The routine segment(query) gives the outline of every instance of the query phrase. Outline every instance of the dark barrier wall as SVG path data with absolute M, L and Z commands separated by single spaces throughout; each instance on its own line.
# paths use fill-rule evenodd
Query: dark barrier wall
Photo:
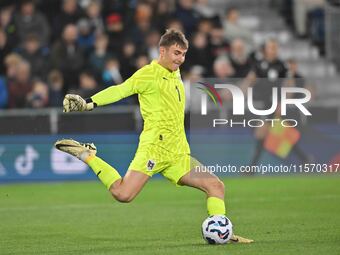
M 54 115 L 49 114 L 39 115 L 34 115 L 30 116 L 29 114 L 20 116 L 2 116 L 0 119 L 0 134 L 8 135 L 19 134 L 49 134 L 53 132 L 53 128 L 52 126 L 54 123 L 56 127 L 55 129 L 56 133 L 82 133 L 105 132 L 109 132 L 122 130 L 127 131 L 132 131 L 136 130 L 135 118 L 133 112 L 125 113 L 116 113 L 112 114 L 97 112 L 94 114 L 89 113 L 75 114 L 60 114 L 56 115 L 56 123 L 53 122 Z
M 34 135 L 0 136 L 0 183 L 9 182 L 71 180 L 78 180 L 97 179 L 88 167 L 80 161 L 53 148 L 53 144 L 58 139 L 71 137 L 82 142 L 94 142 L 98 149 L 98 155 L 117 169 L 123 175 L 134 156 L 138 141 L 138 134 L 134 132 L 113 134 L 63 135 Z M 208 134 L 204 130 L 189 134 L 189 138 L 195 137 L 194 141 L 199 141 L 199 144 L 191 142 L 192 155 L 196 157 L 206 165 L 230 165 L 239 168 L 249 164 L 254 149 L 255 141 L 251 130 L 234 128 L 220 133 Z M 314 163 L 323 164 L 340 163 L 340 131 L 338 126 L 330 125 L 319 127 L 314 127 L 302 131 L 302 140 L 298 143 L 302 149 L 312 157 Z M 264 151 L 259 164 L 286 165 L 301 164 L 293 154 L 284 160 L 278 158 Z M 231 172 L 222 174 L 240 174 Z
M 86 165 L 77 159 L 65 153 L 60 152 L 53 147 L 54 142 L 61 138 L 70 138 L 70 135 L 54 136 L 48 135 L 19 135 L 17 136 L 0 136 L 0 182 L 25 181 L 62 180 L 78 180 L 95 179 L 96 177 Z M 125 134 L 120 133 L 115 135 L 95 135 L 91 134 L 85 135 L 71 135 L 73 139 L 86 142 L 94 142 L 99 150 L 98 155 L 114 166 L 123 174 L 128 167 L 129 163 L 133 157 L 138 144 L 138 134 L 134 133 Z

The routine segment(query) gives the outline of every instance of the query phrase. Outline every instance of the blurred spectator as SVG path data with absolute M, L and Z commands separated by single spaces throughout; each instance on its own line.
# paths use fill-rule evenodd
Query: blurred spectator
M 194 10 L 193 5 L 193 0 L 179 0 L 177 8 L 174 14 L 175 17 L 182 23 L 184 28 L 184 32 L 189 35 L 190 34 L 191 34 L 195 31 L 197 24 L 199 20 L 199 16 L 197 12 Z
M 39 36 L 40 41 L 41 45 L 45 46 L 49 43 L 50 29 L 48 23 L 44 15 L 39 12 L 35 9 L 35 5 L 33 0 L 25 0 L 21 2 L 20 11 L 16 14 L 14 18 L 17 31 L 18 41 L 19 39 L 19 44 L 22 44 L 28 34 L 34 34 Z
M 93 48 L 95 40 L 95 35 L 94 31 L 91 27 L 90 23 L 87 19 L 83 18 L 79 20 L 77 24 L 78 28 L 78 34 L 77 43 L 78 45 L 82 50 L 87 57 L 89 53 L 92 48 Z
M 141 47 L 145 46 L 147 33 L 148 34 L 152 29 L 151 23 L 152 13 L 152 9 L 150 4 L 144 3 L 139 3 L 137 6 L 135 16 L 135 25 L 131 27 L 130 31 L 129 36 L 133 41 L 136 45 L 143 46 Z
M 254 99 L 261 101 L 266 109 L 271 106 L 272 92 L 272 87 L 281 87 L 282 78 L 285 78 L 287 74 L 287 70 L 286 66 L 283 61 L 280 60 L 278 56 L 279 46 L 276 40 L 272 39 L 268 39 L 265 43 L 263 51 L 263 59 L 255 63 L 253 67 L 249 77 L 253 76 L 253 80 L 255 77 L 254 94 Z M 263 78 L 257 80 L 255 78 Z
M 89 6 L 92 1 L 95 1 L 93 0 L 79 0 L 77 1 L 79 6 L 83 9 L 85 9 Z
M 52 50 L 51 54 L 51 58 L 52 66 L 60 70 L 63 74 L 66 86 L 63 88 L 66 90 L 71 87 L 77 87 L 78 81 L 78 76 L 83 66 L 84 62 L 84 58 L 83 53 L 77 43 L 78 31 L 76 25 L 70 24 L 65 27 L 62 39 L 55 43 Z
M 287 86 L 298 87 L 304 87 L 304 80 L 302 76 L 298 71 L 298 65 L 295 59 L 292 58 L 287 60 L 287 65 L 288 71 L 287 76 L 289 81 L 289 85 Z
M 265 43 L 261 44 L 258 48 L 253 50 L 249 53 L 249 57 L 250 61 L 251 62 L 253 66 L 258 62 L 262 61 L 264 58 L 264 53 Z
M 59 70 L 55 69 L 50 71 L 47 78 L 49 90 L 49 106 L 56 107 L 60 107 L 62 104 L 64 96 L 63 90 L 64 84 L 64 80 L 62 74 Z
M 27 96 L 27 106 L 33 108 L 42 108 L 48 106 L 49 95 L 48 92 L 48 86 L 43 82 L 39 80 L 37 80 L 33 82 L 33 84 L 32 89 Z
M 111 58 L 106 62 L 105 69 L 102 76 L 104 86 L 108 87 L 111 86 L 120 84 L 124 81 L 122 75 L 120 71 L 120 65 L 119 61 L 115 58 Z M 146 55 L 141 55 L 136 57 L 136 67 L 133 68 L 138 68 L 138 69 L 147 64 L 149 64 L 149 60 Z M 120 100 L 121 101 L 114 103 L 120 105 L 129 104 L 133 104 L 137 102 L 137 97 L 135 94 L 134 96 Z M 129 70 L 132 71 L 133 69 Z
M 207 34 L 205 35 L 209 35 L 214 26 L 213 22 L 209 19 L 203 18 L 205 19 L 200 19 L 197 26 L 197 32 L 201 32 Z
M 123 22 L 122 17 L 120 14 L 116 13 L 111 13 L 106 19 L 106 30 L 108 37 L 109 35 L 110 49 L 116 52 L 121 48 L 122 40 L 123 36 L 124 38 L 124 26 Z
M 79 89 L 79 75 L 87 68 L 94 74 L 99 85 L 104 80 L 104 85 L 116 84 L 130 77 L 136 70 L 158 57 L 158 43 L 160 35 L 168 28 L 175 28 L 185 32 L 191 37 L 189 50 L 182 71 L 198 76 L 239 77 L 246 77 L 250 67 L 252 71 L 245 80 L 244 89 L 251 83 L 254 87 L 254 97 L 270 106 L 271 88 L 277 84 L 282 75 L 288 74 L 287 86 L 307 86 L 297 71 L 296 61 L 288 61 L 288 73 L 284 63 L 278 59 L 274 44 L 268 43 L 259 50 L 252 52 L 252 35 L 250 31 L 241 25 L 243 21 L 237 8 L 229 8 L 227 12 L 228 1 L 220 0 L 169 0 L 165 1 L 151 0 L 130 1 L 108 0 L 21 0 L 0 9 L 0 74 L 6 74 L 5 81 L 8 86 L 18 81 L 18 66 L 25 58 L 30 64 L 30 79 L 48 80 L 50 99 L 49 105 L 60 105 L 62 96 L 70 89 Z M 49 42 L 49 24 L 46 20 L 46 15 L 51 24 L 53 38 Z M 296 0 L 293 6 L 308 4 L 308 0 Z M 215 18 L 217 13 L 223 15 L 222 19 Z M 311 9 L 306 7 L 303 13 L 307 14 Z M 46 77 L 52 67 L 51 77 Z M 316 21 L 318 26 L 323 28 L 323 24 Z M 255 78 L 262 78 L 265 82 L 260 82 Z M 13 50 L 21 55 L 12 54 Z M 322 0 L 312 0 L 316 3 Z M 280 1 L 284 6 L 286 1 Z M 300 25 L 302 20 L 296 20 Z
M 192 66 L 188 72 L 184 72 L 183 75 L 183 81 L 185 89 L 186 101 L 186 111 L 190 110 L 191 113 L 196 113 L 200 112 L 201 108 L 201 104 L 200 100 L 195 100 L 196 98 L 200 98 L 201 96 L 201 91 L 197 89 L 193 89 L 194 87 L 193 85 L 203 81 L 203 68 L 200 66 Z
M 223 33 L 223 29 L 220 27 L 215 26 L 209 31 L 210 37 L 210 52 L 211 56 L 215 59 L 220 56 L 223 55 L 227 55 L 229 51 L 230 45 L 229 47 L 229 42 L 226 40 L 225 39 Z
M 306 36 L 307 30 L 307 23 L 308 25 L 307 18 L 308 12 L 314 9 L 319 8 L 323 9 L 325 5 L 326 0 L 294 0 L 293 3 L 293 10 L 294 18 L 293 16 L 294 26 L 295 30 L 298 36 Z
M 157 5 L 156 8 L 155 13 L 152 19 L 152 23 L 156 25 L 158 30 L 159 31 L 163 32 L 168 27 L 167 24 L 172 17 L 171 14 L 174 10 L 174 1 L 169 0 L 167 1 L 157 1 Z
M 76 94 L 77 94 L 83 97 L 83 98 L 87 98 L 93 95 L 98 92 L 99 92 L 100 89 L 99 88 L 97 82 L 93 73 L 89 71 L 82 71 L 79 77 L 79 88 L 80 89 L 76 90 Z
M 5 32 L 0 28 L 0 75 L 4 75 L 6 71 L 4 60 L 6 55 L 7 55 L 10 53 L 11 49 L 9 45 L 7 40 L 7 36 Z
M 159 32 L 155 30 L 151 30 L 153 31 L 149 32 L 146 38 L 146 45 L 148 57 L 150 59 L 158 59 L 159 53 L 158 47 L 159 41 L 161 36 Z
M 19 48 L 19 54 L 26 60 L 30 63 L 32 77 L 41 78 L 45 78 L 46 75 L 49 68 L 49 61 L 48 63 L 49 52 L 47 48 L 45 47 L 41 47 L 39 39 L 37 35 L 33 34 L 28 34 L 30 35 L 27 35 L 23 44 L 23 48 Z
M 230 61 L 235 71 L 234 76 L 236 78 L 243 78 L 247 76 L 251 69 L 251 62 L 249 59 L 246 47 L 242 39 L 237 38 L 232 41 L 231 46 L 231 50 L 229 56 Z
M 119 84 L 123 82 L 122 76 L 120 72 L 120 68 L 119 61 L 115 58 L 111 58 L 107 60 L 105 64 L 105 68 L 102 75 L 102 79 L 104 84 L 104 86 L 108 87 L 109 86 Z
M 120 59 L 121 67 L 121 73 L 124 80 L 130 77 L 136 70 L 135 60 L 137 55 L 136 48 L 135 44 L 131 41 L 125 41 L 122 47 L 121 54 L 119 58 Z
M 287 74 L 287 78 L 284 83 L 284 86 L 289 87 L 295 87 L 304 88 L 308 89 L 311 93 L 311 98 L 314 99 L 315 97 L 315 87 L 310 84 L 308 84 L 303 76 L 299 73 L 298 68 L 298 64 L 296 60 L 292 58 L 287 60 L 287 66 L 288 70 Z M 287 94 L 287 97 L 297 97 L 298 99 L 299 95 L 295 94 L 291 95 Z
M 247 79 L 254 88 L 253 93 L 253 98 L 257 103 L 257 109 L 270 109 L 272 105 L 273 92 L 272 91 L 274 87 L 280 89 L 282 85 L 283 80 L 287 75 L 287 69 L 284 63 L 280 60 L 278 56 L 279 46 L 276 40 L 270 39 L 265 42 L 263 49 L 263 59 L 254 63 L 253 69 L 248 75 Z M 251 160 L 251 165 L 257 165 L 261 155 L 264 148 L 264 141 L 270 130 L 270 125 L 266 123 L 266 124 L 261 127 L 256 128 L 254 131 L 254 135 L 256 139 L 255 150 Z M 276 113 L 263 117 L 270 118 L 277 118 Z M 277 107 L 276 111 L 279 109 Z
M 194 9 L 200 16 L 205 18 L 212 19 L 218 16 L 218 13 L 217 13 L 215 8 L 212 7 L 211 3 L 209 3 L 209 0 L 196 0 L 194 5 Z
M 103 17 L 101 13 L 102 7 L 101 3 L 97 0 L 94 0 L 90 2 L 86 9 L 87 18 L 88 18 L 91 28 L 95 33 L 96 34 L 101 34 L 103 33 L 105 29 L 104 26 L 104 22 Z
M 229 60 L 226 56 L 219 56 L 214 62 L 213 67 L 214 77 L 221 81 L 226 79 L 232 77 L 234 73 L 234 70 Z
M 137 2 L 138 1 L 128 1 L 110 0 L 102 0 L 102 5 L 106 7 L 102 10 L 104 17 L 106 17 L 113 13 L 119 14 L 123 16 L 126 16 L 134 9 Z
M 175 18 L 170 19 L 167 23 L 167 24 L 166 28 L 169 29 L 167 28 L 171 29 L 169 28 L 175 29 L 180 31 L 184 31 L 184 29 L 183 25 L 181 21 Z
M 16 34 L 16 27 L 14 21 L 14 14 L 15 6 L 14 4 L 1 8 L 0 11 L 0 26 L 1 28 L 6 34 L 7 39 L 6 40 L 8 44 L 12 48 L 16 45 L 17 41 Z
M 136 60 L 136 68 L 139 69 L 146 65 L 150 63 L 150 59 L 145 55 L 142 54 L 138 56 Z
M 218 83 L 224 83 L 228 82 L 228 79 L 233 78 L 234 72 L 234 70 L 229 60 L 226 56 L 220 56 L 215 60 L 213 65 L 214 77 Z M 229 90 L 225 89 L 220 89 L 219 92 L 223 100 L 224 100 L 228 101 L 232 99 L 232 96 Z
M 61 37 L 62 33 L 63 32 L 66 25 L 71 24 L 77 24 L 78 20 L 82 17 L 82 13 L 77 4 L 77 0 L 63 0 L 62 3 L 61 7 L 61 11 L 55 18 L 53 24 L 53 36 L 54 36 L 53 40 L 55 40 Z
M 4 76 L 0 76 L 0 109 L 6 108 L 7 107 L 8 99 L 8 94 L 6 80 Z
M 18 54 L 14 53 L 10 53 L 5 57 L 4 62 L 5 67 L 6 71 L 6 78 L 3 78 L 0 76 L 2 78 L 0 84 L 1 82 L 0 89 L 1 98 L 0 101 L 1 101 L 0 106 L 2 108 L 8 105 L 9 97 L 9 86 L 11 82 L 14 82 L 16 74 L 18 69 L 17 66 L 24 60 Z
M 47 20 L 51 30 L 51 39 L 54 40 L 53 36 L 53 30 L 51 26 L 52 26 L 55 18 L 60 12 L 60 7 L 63 0 L 50 0 L 46 1 L 38 0 L 34 0 L 36 4 L 37 7 L 41 13 L 43 13 Z
M 281 80 L 287 76 L 287 68 L 284 62 L 279 59 L 279 46 L 278 42 L 274 39 L 268 39 L 260 50 L 261 50 L 262 56 L 259 60 L 254 62 L 252 69 L 247 78 L 254 87 L 254 99 L 256 100 L 263 101 L 265 106 L 271 106 L 272 90 L 273 87 L 281 87 Z M 261 80 L 257 78 L 262 78 Z
M 321 55 L 324 55 L 325 53 L 326 27 L 326 16 L 325 12 L 324 7 L 320 7 L 309 11 L 308 14 L 308 25 L 307 27 L 308 33 L 307 33 L 313 45 L 317 46 Z
M 206 34 L 201 32 L 198 32 L 193 35 L 191 42 L 190 49 L 187 54 L 187 60 L 185 64 L 184 62 L 184 67 L 195 65 L 203 66 L 205 74 L 210 74 L 211 72 L 211 68 L 213 60 L 208 47 L 208 39 Z
M 223 25 L 225 38 L 230 41 L 234 39 L 239 38 L 243 39 L 246 44 L 248 47 L 252 47 L 253 45 L 252 33 L 246 28 L 240 25 L 239 22 L 239 12 L 237 8 L 231 7 L 233 8 L 229 8 L 222 22 Z
M 26 106 L 26 99 L 28 94 L 31 90 L 32 89 L 32 85 L 30 71 L 30 67 L 29 63 L 25 61 L 21 61 L 16 65 L 15 70 L 15 74 L 14 78 L 8 81 L 9 100 L 8 104 L 9 108 L 22 108 Z
M 14 80 L 17 72 L 17 67 L 19 64 L 19 63 L 23 61 L 22 57 L 19 55 L 15 53 L 11 53 L 5 57 L 4 62 L 6 69 L 6 74 L 7 80 Z
M 104 70 L 106 61 L 111 57 L 112 57 L 112 54 L 108 52 L 108 37 L 104 34 L 101 34 L 97 35 L 94 47 L 94 51 L 90 54 L 89 59 L 89 65 L 88 63 L 89 68 L 95 72 L 96 77 L 100 77 L 101 76 L 101 72 Z
M 146 2 L 139 2 L 136 7 L 135 16 L 135 20 L 137 23 L 150 22 L 153 14 L 152 5 Z

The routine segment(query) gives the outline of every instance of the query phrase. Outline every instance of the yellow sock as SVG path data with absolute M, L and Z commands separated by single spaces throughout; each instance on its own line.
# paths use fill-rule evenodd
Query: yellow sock
M 96 156 L 89 156 L 85 161 L 92 169 L 97 176 L 100 180 L 106 187 L 108 190 L 112 184 L 116 181 L 120 179 L 121 179 L 121 177 L 117 171 L 116 169 L 115 169 L 107 163 L 100 158 Z
M 214 215 L 224 215 L 226 214 L 225 205 L 224 201 L 222 199 L 215 197 L 208 197 L 207 200 L 207 204 L 208 214 L 209 216 Z

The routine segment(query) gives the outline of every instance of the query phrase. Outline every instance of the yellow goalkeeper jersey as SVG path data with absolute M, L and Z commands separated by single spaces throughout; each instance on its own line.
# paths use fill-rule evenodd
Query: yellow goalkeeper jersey
M 187 154 L 191 152 L 186 138 L 184 126 L 185 94 L 183 82 L 182 82 L 179 69 L 172 72 L 163 67 L 154 60 L 150 64 L 143 67 L 136 72 L 122 84 L 110 87 L 98 93 L 90 98 L 99 106 L 105 105 L 116 102 L 133 94 L 138 94 L 141 112 L 144 122 L 144 127 L 139 139 L 139 149 L 147 146 L 154 145 L 173 153 L 180 154 Z

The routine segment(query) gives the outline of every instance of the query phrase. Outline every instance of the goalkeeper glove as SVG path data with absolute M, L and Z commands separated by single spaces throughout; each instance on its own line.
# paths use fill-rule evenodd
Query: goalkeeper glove
M 72 94 L 67 94 L 64 99 L 63 102 L 63 112 L 83 111 L 89 111 L 94 110 L 92 109 L 96 107 L 96 103 L 92 102 L 92 99 L 83 99 L 81 96 Z

